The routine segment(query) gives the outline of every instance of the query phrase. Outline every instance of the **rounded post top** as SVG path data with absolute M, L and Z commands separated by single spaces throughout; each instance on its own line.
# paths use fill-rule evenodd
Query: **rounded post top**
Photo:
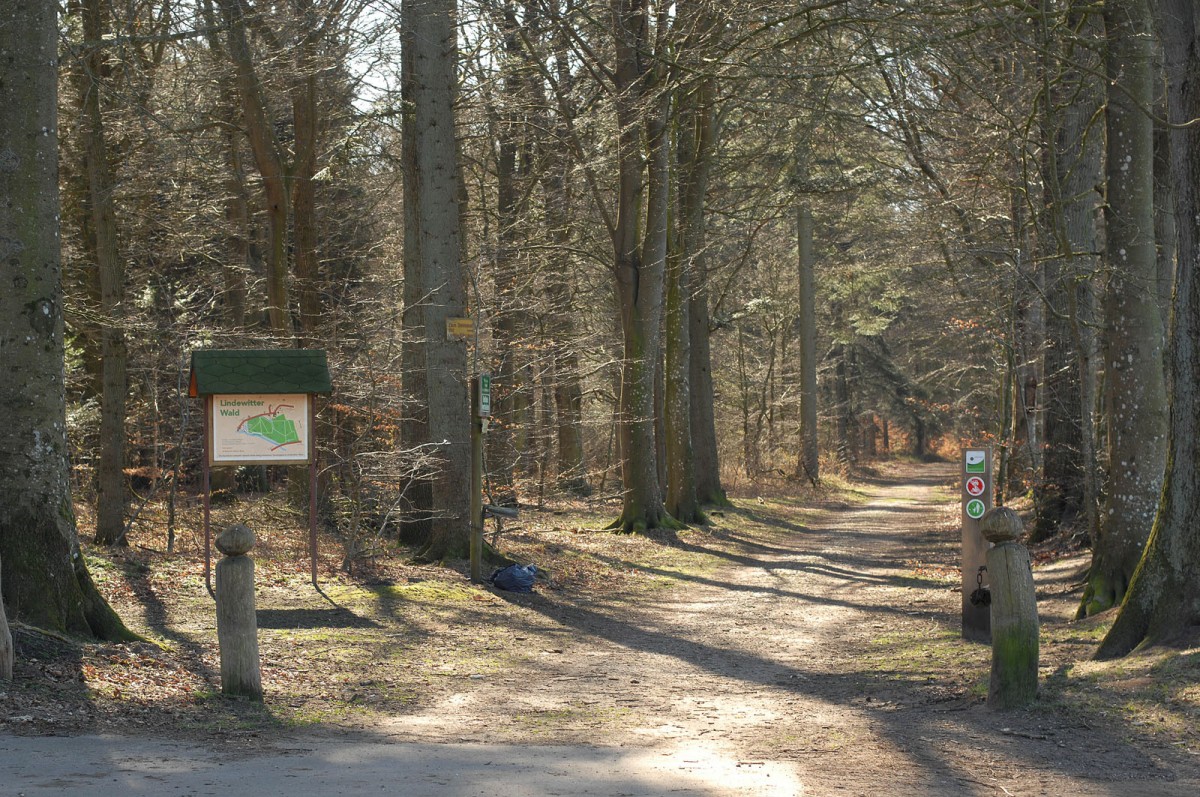
M 255 536 L 253 531 L 243 524 L 233 524 L 215 538 L 215 546 L 223 554 L 227 556 L 239 556 L 247 554 L 253 547 L 255 543 Z
M 1019 538 L 1023 530 L 1023 524 L 1018 514 L 1012 509 L 1008 507 L 996 507 L 987 512 L 980 520 L 980 531 L 986 540 L 995 544 L 1014 541 Z

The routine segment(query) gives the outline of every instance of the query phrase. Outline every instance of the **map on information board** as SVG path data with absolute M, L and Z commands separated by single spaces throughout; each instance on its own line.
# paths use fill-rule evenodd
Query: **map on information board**
M 237 395 L 213 395 L 210 423 L 212 438 L 212 463 L 307 463 L 309 456 L 309 401 L 307 394 L 241 394 Z

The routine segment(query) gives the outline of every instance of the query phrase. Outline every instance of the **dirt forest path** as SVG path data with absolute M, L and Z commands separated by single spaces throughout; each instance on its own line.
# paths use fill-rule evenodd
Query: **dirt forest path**
M 504 594 L 493 611 L 504 614 L 503 668 L 431 681 L 421 702 L 369 724 L 259 739 L 236 751 L 214 752 L 200 744 L 114 737 L 0 737 L 0 794 L 77 794 L 402 794 L 408 797 L 474 795 L 687 795 L 691 797 L 875 795 L 1135 795 L 1147 797 L 1200 794 L 1200 769 L 1186 753 L 1134 745 L 1122 733 L 1050 704 L 1002 715 L 986 711 L 981 699 L 991 655 L 987 646 L 960 644 L 956 509 L 952 504 L 953 466 L 901 465 L 866 483 L 858 500 L 813 508 L 776 497 L 726 511 L 738 520 L 701 535 L 682 535 L 682 549 L 703 548 L 722 563 L 701 573 L 661 570 L 672 586 L 648 591 L 632 605 L 627 596 L 580 597 L 578 593 Z M 454 669 L 451 636 L 436 667 Z M 447 629 L 470 639 L 477 628 Z
M 531 622 L 528 642 L 539 646 L 526 667 L 491 678 L 489 688 L 451 695 L 418 716 L 399 717 L 384 731 L 406 739 L 508 740 L 650 748 L 680 772 L 708 770 L 715 789 L 744 794 L 866 795 L 884 791 L 893 795 L 1181 795 L 1198 793 L 1195 767 L 1186 776 L 1099 729 L 1046 711 L 992 714 L 981 704 L 980 681 L 990 665 L 990 648 L 964 644 L 953 681 L 922 675 L 921 662 L 891 660 L 893 648 L 912 649 L 912 639 L 958 637 L 960 630 L 960 593 L 958 589 L 956 508 L 949 505 L 956 472 L 951 465 L 902 466 L 867 486 L 864 502 L 806 513 L 803 527 L 786 514 L 753 505 L 743 512 L 772 532 L 751 539 L 727 539 L 724 568 L 635 605 L 604 601 L 551 605 L 533 596 L 514 599 L 542 618 Z M 504 728 L 496 720 L 504 715 L 528 718 Z

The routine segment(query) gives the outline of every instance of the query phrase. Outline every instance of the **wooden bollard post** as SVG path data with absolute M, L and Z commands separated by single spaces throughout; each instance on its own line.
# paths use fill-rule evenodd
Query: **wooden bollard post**
M 253 560 L 247 555 L 255 543 L 254 533 L 247 527 L 239 524 L 231 526 L 216 538 L 215 545 L 225 557 L 215 567 L 215 587 L 218 639 L 220 651 L 221 686 L 223 694 L 261 700 L 263 696 L 256 626 Z
M 1026 548 L 1016 541 L 1022 530 L 1022 523 L 1016 512 L 1004 506 L 990 511 L 981 518 L 980 528 L 984 537 L 995 545 L 986 553 L 991 596 L 992 665 L 987 700 L 988 707 L 994 709 L 1009 709 L 1027 706 L 1036 699 L 1038 687 L 1039 623 L 1030 556 Z

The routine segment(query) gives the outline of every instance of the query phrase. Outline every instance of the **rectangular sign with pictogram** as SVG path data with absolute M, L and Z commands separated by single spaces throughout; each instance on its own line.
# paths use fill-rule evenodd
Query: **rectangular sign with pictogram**
M 962 634 L 965 639 L 988 642 L 991 638 L 989 594 L 987 590 L 986 553 L 990 546 L 981 534 L 979 521 L 992 507 L 992 451 L 988 448 L 963 449 L 961 475 L 962 529 Z

